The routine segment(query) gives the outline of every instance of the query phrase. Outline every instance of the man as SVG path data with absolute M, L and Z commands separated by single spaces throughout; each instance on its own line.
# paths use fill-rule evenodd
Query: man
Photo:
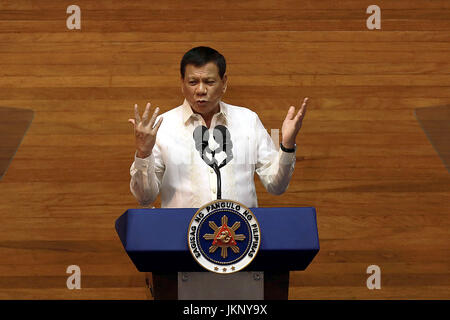
M 295 163 L 295 139 L 301 127 L 306 111 L 306 97 L 298 113 L 291 105 L 282 126 L 282 141 L 278 152 L 269 135 L 263 126 L 257 114 L 248 109 L 224 103 L 221 99 L 227 88 L 226 61 L 224 57 L 214 49 L 207 47 L 196 47 L 185 53 L 180 63 L 181 89 L 185 99 L 182 105 L 165 113 L 158 118 L 159 108 L 155 109 L 150 119 L 150 104 L 148 103 L 141 119 L 137 105 L 135 105 L 135 118 L 127 120 L 134 125 L 136 148 L 135 159 L 130 169 L 130 190 L 141 205 L 146 206 L 154 202 L 158 194 L 161 194 L 161 207 L 177 207 L 198 208 L 211 201 L 221 198 L 237 201 L 248 207 L 258 207 L 253 173 L 257 173 L 266 189 L 273 194 L 281 194 L 286 190 L 292 175 Z M 151 274 L 146 273 L 146 281 L 149 288 L 156 288 L 155 299 L 176 299 L 175 291 L 176 274 Z M 286 296 L 289 283 L 289 273 L 269 273 L 265 276 L 284 289 Z
M 135 118 L 127 120 L 134 125 L 136 148 L 135 160 L 130 169 L 130 189 L 141 205 L 145 206 L 153 203 L 160 192 L 162 207 L 188 207 L 197 208 L 217 198 L 235 200 L 249 207 L 257 207 L 257 200 L 254 182 L 255 171 L 269 193 L 280 194 L 286 190 L 292 175 L 295 163 L 296 137 L 301 127 L 306 111 L 306 97 L 299 111 L 295 112 L 294 105 L 289 108 L 281 129 L 282 139 L 278 152 L 256 113 L 248 109 L 228 104 L 221 100 L 227 88 L 226 61 L 224 57 L 214 49 L 207 47 L 197 47 L 190 50 L 183 56 L 180 67 L 181 77 L 181 89 L 185 99 L 182 105 L 165 113 L 158 118 L 159 108 L 155 109 L 150 119 L 150 103 L 148 103 L 141 119 L 135 104 Z

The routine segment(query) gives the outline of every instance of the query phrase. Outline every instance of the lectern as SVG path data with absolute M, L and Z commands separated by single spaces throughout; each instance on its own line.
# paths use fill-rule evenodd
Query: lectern
M 152 272 L 155 277 L 154 289 L 156 299 L 196 299 L 195 292 L 185 290 L 180 282 L 192 278 L 194 282 L 196 277 L 189 277 L 199 272 L 205 272 L 216 275 L 202 268 L 193 258 L 188 248 L 187 236 L 189 223 L 197 210 L 193 208 L 167 208 L 163 209 L 129 209 L 116 220 L 115 228 L 127 254 L 140 272 Z M 250 208 L 258 220 L 261 230 L 261 244 L 259 252 L 252 262 L 240 273 L 246 272 L 253 279 L 263 281 L 263 299 L 288 299 L 289 271 L 304 271 L 319 251 L 319 242 L 316 218 L 316 210 L 312 207 L 273 207 L 271 208 Z M 234 274 L 219 275 L 219 279 L 225 281 Z M 235 293 L 240 291 L 239 287 L 234 284 L 233 289 Z M 183 288 L 183 297 L 180 296 L 180 288 Z M 242 286 L 246 286 L 245 281 L 241 282 Z M 234 297 L 231 293 L 230 300 Z

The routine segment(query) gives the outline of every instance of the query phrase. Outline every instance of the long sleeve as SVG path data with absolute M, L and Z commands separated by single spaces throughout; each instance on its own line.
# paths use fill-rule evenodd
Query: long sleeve
M 279 195 L 285 192 L 289 184 L 294 170 L 296 159 L 295 152 L 289 153 L 285 152 L 280 149 L 277 151 L 273 142 L 270 136 L 262 124 L 257 115 L 256 118 L 257 146 L 256 172 L 267 191 L 272 194 Z
M 141 206 L 147 206 L 155 201 L 159 193 L 164 172 L 162 168 L 155 165 L 155 156 L 153 152 L 150 156 L 144 159 L 140 158 L 135 155 L 135 160 L 131 166 L 130 171 L 131 178 L 130 183 L 130 189 L 132 193 L 136 198 Z

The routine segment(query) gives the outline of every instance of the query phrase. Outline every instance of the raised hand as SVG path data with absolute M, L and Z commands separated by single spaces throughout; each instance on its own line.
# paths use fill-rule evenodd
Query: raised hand
M 284 121 L 282 125 L 282 145 L 286 148 L 290 149 L 294 148 L 295 142 L 296 137 L 302 125 L 302 122 L 304 118 L 306 113 L 308 97 L 306 97 L 303 102 L 302 106 L 301 106 L 299 111 L 295 115 L 295 107 L 291 105 Z
M 129 122 L 133 124 L 136 141 L 137 157 L 144 158 L 148 157 L 151 153 L 156 141 L 156 136 L 159 128 L 162 122 L 163 118 L 161 116 L 155 126 L 155 122 L 159 111 L 159 107 L 156 107 L 150 120 L 148 118 L 151 104 L 147 103 L 142 119 L 139 114 L 137 103 L 134 108 L 135 115 L 135 119 L 128 119 Z

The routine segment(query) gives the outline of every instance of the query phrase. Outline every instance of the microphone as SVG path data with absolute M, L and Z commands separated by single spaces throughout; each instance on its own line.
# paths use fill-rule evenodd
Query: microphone
M 217 199 L 221 199 L 221 178 L 220 169 L 233 159 L 232 149 L 233 145 L 230 134 L 229 130 L 225 126 L 221 125 L 216 126 L 213 130 L 213 139 L 217 142 L 218 146 L 214 151 L 209 148 L 209 132 L 207 127 L 201 125 L 195 128 L 193 132 L 193 138 L 195 143 L 195 147 L 203 161 L 214 170 L 217 176 Z M 226 155 L 220 165 L 217 164 L 217 160 L 215 158 L 215 154 L 223 151 Z M 210 156 L 210 160 L 207 156 L 208 153 Z
M 226 153 L 226 157 L 225 158 L 218 167 L 219 167 L 219 169 L 225 165 L 233 159 L 233 154 L 232 152 L 233 144 L 231 140 L 231 136 L 229 131 L 226 127 L 222 125 L 219 125 L 214 128 L 213 133 L 213 137 L 215 141 L 219 144 L 218 148 L 215 149 L 214 152 L 222 152 L 222 151 Z
M 229 131 L 226 127 L 222 125 L 219 125 L 214 128 L 213 133 L 213 137 L 215 141 L 219 144 L 219 147 L 214 151 L 219 152 L 223 151 L 227 154 L 227 150 L 231 150 L 232 147 L 232 143 Z
M 200 126 L 196 127 L 193 133 L 193 138 L 195 142 L 195 147 L 197 151 L 199 151 L 200 156 L 207 164 L 211 166 L 211 165 L 214 161 L 214 159 L 212 155 L 210 161 L 206 155 L 207 153 L 211 154 L 213 153 L 209 147 L 208 141 L 209 139 L 209 133 L 208 129 L 204 126 Z

